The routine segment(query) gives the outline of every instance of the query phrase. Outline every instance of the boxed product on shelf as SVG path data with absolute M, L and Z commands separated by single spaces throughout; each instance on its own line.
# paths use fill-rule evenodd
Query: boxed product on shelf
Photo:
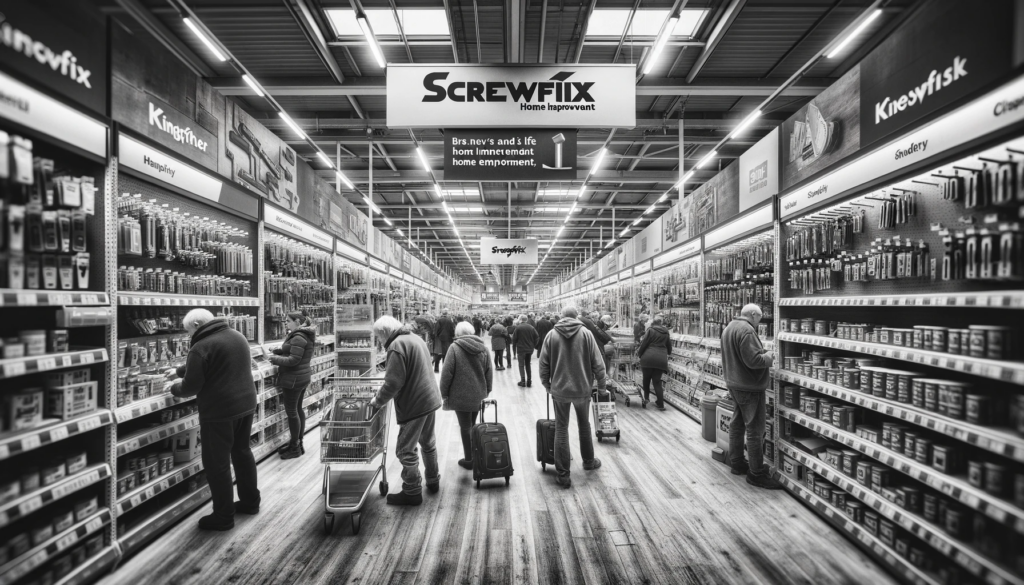
M 71 385 L 48 387 L 46 391 L 47 414 L 65 420 L 97 410 L 98 401 L 98 382 L 92 381 Z
M 201 455 L 201 444 L 200 431 L 199 426 L 177 434 L 173 438 L 173 459 L 174 463 L 186 463 L 193 460 Z
M 78 384 L 91 381 L 91 371 L 87 368 L 78 368 L 74 369 L 67 369 L 55 372 L 48 372 L 44 374 L 44 379 L 46 387 L 57 387 Z
M 4 410 L 2 419 L 4 432 L 28 429 L 38 425 L 43 421 L 44 405 L 44 391 L 40 388 L 27 388 L 16 391 L 3 393 L 0 397 L 0 404 Z

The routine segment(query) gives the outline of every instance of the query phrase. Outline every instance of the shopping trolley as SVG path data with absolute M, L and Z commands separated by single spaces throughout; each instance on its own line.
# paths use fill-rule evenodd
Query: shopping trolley
M 386 454 L 389 423 L 389 405 L 378 408 L 369 405 L 383 383 L 382 378 L 348 377 L 333 377 L 326 381 L 333 390 L 332 402 L 320 424 L 320 460 L 324 465 L 323 488 L 325 508 L 324 529 L 326 534 L 332 534 L 336 513 L 351 513 L 352 534 L 358 534 L 360 528 L 361 510 L 379 474 L 381 479 L 378 485 L 380 496 L 387 496 Z

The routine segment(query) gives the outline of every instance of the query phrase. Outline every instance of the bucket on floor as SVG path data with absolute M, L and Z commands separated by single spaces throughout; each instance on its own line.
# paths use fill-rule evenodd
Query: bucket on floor
M 721 397 L 716 406 L 715 428 L 716 432 L 716 441 L 717 447 L 727 454 L 729 450 L 729 429 L 736 407 L 731 397 Z
M 700 400 L 701 415 L 702 435 L 705 440 L 711 442 L 716 442 L 716 423 L 717 405 L 722 396 L 715 392 L 707 392 Z

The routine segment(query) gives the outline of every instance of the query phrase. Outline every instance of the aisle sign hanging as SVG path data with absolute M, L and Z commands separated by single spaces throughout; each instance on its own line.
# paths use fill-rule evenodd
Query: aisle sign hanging
M 577 178 L 577 131 L 566 129 L 522 129 L 504 130 L 451 130 L 444 133 L 444 167 L 446 180 L 488 181 L 571 181 Z
M 485 265 L 504 264 L 538 264 L 538 240 L 534 238 L 522 239 L 505 239 L 482 237 L 480 246 L 481 254 L 481 263 Z
M 602 127 L 634 128 L 635 124 L 635 65 L 594 65 L 586 64 L 520 66 L 444 64 L 389 64 L 387 78 L 387 123 L 389 127 L 429 128 L 484 127 Z

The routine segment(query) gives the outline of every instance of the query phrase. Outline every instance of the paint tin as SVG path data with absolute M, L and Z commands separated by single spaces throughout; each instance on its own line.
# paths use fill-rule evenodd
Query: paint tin
M 833 506 L 841 510 L 845 510 L 847 501 L 847 496 L 846 492 L 837 488 L 832 490 L 831 497 L 831 502 Z
M 884 344 L 891 344 L 891 339 L 892 329 L 883 327 L 876 330 L 877 336 L 877 343 Z
M 859 452 L 852 450 L 843 450 L 843 461 L 842 470 L 845 475 L 852 477 L 856 477 L 857 473 L 857 467 L 861 456 Z
M 913 458 L 916 456 L 916 447 L 917 433 L 907 429 L 904 433 L 903 453 L 908 457 Z
M 861 391 L 870 393 L 873 386 L 873 382 L 874 368 L 862 366 L 861 364 L 860 369 L 860 375 L 859 386 Z
M 960 420 L 964 419 L 964 412 L 965 392 L 971 388 L 970 384 L 959 382 L 944 380 L 938 384 L 938 413 Z
M 861 369 L 853 367 L 851 368 L 847 368 L 842 372 L 843 380 L 842 385 L 846 388 L 855 390 L 859 390 L 861 387 L 860 383 L 861 377 Z
M 863 526 L 867 532 L 873 536 L 877 537 L 879 532 L 881 518 L 875 510 L 864 509 L 863 514 Z
M 920 463 L 925 464 L 931 464 L 933 444 L 931 440 L 923 437 L 917 437 L 915 441 L 915 460 Z
M 943 327 L 932 327 L 931 342 L 930 346 L 924 349 L 930 349 L 939 352 L 946 352 L 948 348 L 947 343 L 947 328 Z
M 834 402 L 823 398 L 819 402 L 819 418 L 830 425 L 832 421 L 832 409 L 835 404 Z
M 986 462 L 984 465 L 984 487 L 985 491 L 994 495 L 1001 496 L 1005 494 L 1009 485 L 1009 471 L 1007 467 L 996 463 Z
M 866 461 L 858 461 L 856 464 L 856 479 L 859 484 L 869 488 L 871 487 L 871 464 Z
M 894 524 L 889 520 L 881 517 L 878 522 L 878 537 L 885 545 L 892 547 L 895 545 L 895 539 L 896 529 Z
M 815 319 L 811 318 L 805 318 L 800 320 L 800 332 L 806 334 L 814 334 L 814 329 Z
M 951 354 L 958 355 L 961 353 L 961 329 L 950 329 L 947 332 L 947 341 L 946 352 Z
M 935 379 L 929 379 L 924 382 L 924 408 L 929 411 L 933 412 L 937 412 L 939 408 L 938 403 L 939 397 L 938 384 L 943 381 Z
M 904 509 L 920 514 L 923 505 L 922 496 L 922 491 L 917 488 L 909 486 L 904 486 L 898 489 L 901 491 L 903 498 L 903 505 Z
M 923 495 L 922 514 L 926 520 L 934 524 L 938 524 L 938 507 L 939 497 L 934 494 L 928 493 Z
M 825 462 L 830 466 L 836 469 L 842 469 L 842 451 L 839 449 L 830 447 L 826 449 L 825 458 Z
M 968 481 L 971 485 L 980 489 L 984 489 L 984 468 L 982 462 L 975 460 L 970 460 L 968 463 Z
M 948 475 L 955 475 L 959 473 L 963 465 L 962 449 L 958 446 L 937 444 L 932 446 L 932 467 Z
M 881 398 L 885 396 L 885 389 L 888 375 L 886 370 L 882 368 L 876 368 L 872 377 L 872 393 L 875 397 L 879 397 Z
M 814 323 L 814 334 L 816 335 L 823 336 L 828 335 L 828 321 L 822 320 L 816 320 Z
M 879 492 L 884 488 L 889 486 L 890 476 L 890 470 L 883 465 L 873 464 L 871 468 L 871 487 L 874 492 Z
M 976 394 L 967 394 L 965 397 L 965 403 L 966 419 L 969 423 L 981 425 L 987 425 L 991 424 L 993 419 L 992 412 L 992 399 L 988 396 Z
M 946 511 L 945 516 L 945 529 L 947 533 L 954 537 L 962 539 L 966 538 L 967 532 L 967 528 L 968 516 L 960 506 L 949 506 Z
M 852 521 L 858 524 L 863 523 L 864 506 L 859 502 L 851 498 L 845 501 L 845 513 Z
M 909 539 L 904 536 L 897 536 L 894 541 L 894 548 L 896 553 L 901 557 L 905 558 L 909 556 L 910 544 Z
M 891 448 L 892 442 L 892 429 L 895 425 L 895 423 L 888 422 L 884 422 L 882 425 L 882 445 L 887 448 Z
M 984 326 L 969 326 L 969 355 L 972 357 L 982 358 L 986 357 L 987 343 L 987 332 Z

